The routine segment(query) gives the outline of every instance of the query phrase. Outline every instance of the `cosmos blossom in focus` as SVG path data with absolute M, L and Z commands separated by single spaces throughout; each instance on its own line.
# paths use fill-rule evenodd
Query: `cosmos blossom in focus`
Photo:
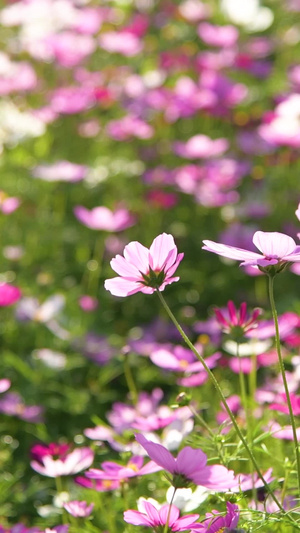
M 124 252 L 124 256 L 118 255 L 110 262 L 112 269 L 121 277 L 116 277 L 105 281 L 105 288 L 111 292 L 114 296 L 126 296 L 140 292 L 151 294 L 157 290 L 163 291 L 166 285 L 179 280 L 179 277 L 173 276 L 184 255 L 183 253 L 178 254 L 173 236 L 165 233 L 164 233 L 155 238 L 149 250 L 138 242 L 134 241 L 125 246 Z
M 203 249 L 227 258 L 240 261 L 242 266 L 249 266 L 261 268 L 264 272 L 267 267 L 276 265 L 276 271 L 278 272 L 284 268 L 288 263 L 300 262 L 300 246 L 297 246 L 294 240 L 290 237 L 284 234 L 276 232 L 268 232 L 256 231 L 253 237 L 253 243 L 262 254 L 207 240 L 202 241 L 204 244 Z

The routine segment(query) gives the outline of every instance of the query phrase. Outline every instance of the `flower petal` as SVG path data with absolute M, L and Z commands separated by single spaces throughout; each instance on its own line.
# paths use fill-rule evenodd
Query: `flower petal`
M 161 270 L 165 267 L 167 262 L 169 267 L 173 264 L 176 258 L 177 254 L 177 248 L 175 244 L 173 236 L 165 233 L 163 233 L 154 239 L 149 251 L 149 261 L 150 265 L 153 270 Z
M 159 444 L 157 444 L 147 440 L 142 434 L 136 434 L 135 437 L 137 441 L 147 452 L 150 458 L 156 463 L 163 468 L 167 470 L 172 473 L 175 473 L 176 463 L 174 458 L 172 455 L 166 448 Z
M 141 272 L 145 274 L 149 273 L 149 250 L 137 241 L 131 241 L 124 249 L 124 256 L 127 261 L 132 264 Z
M 198 449 L 194 449 L 189 446 L 185 447 L 179 452 L 176 463 L 176 472 L 184 474 L 187 477 L 196 472 L 199 473 L 206 466 L 207 460 L 207 456 L 202 450 Z
M 253 237 L 253 242 L 256 247 L 266 256 L 272 256 L 274 255 L 282 258 L 287 255 L 293 253 L 296 247 L 295 241 L 290 237 L 284 234 L 276 232 L 267 232 L 257 231 Z
M 110 291 L 112 295 L 117 296 L 123 297 L 134 294 L 142 290 L 144 286 L 140 283 L 124 279 L 120 277 L 115 277 L 105 281 L 104 286 L 106 290 Z
M 204 243 L 203 249 L 234 260 L 248 261 L 255 261 L 261 257 L 261 255 L 254 252 L 249 251 L 231 246 L 222 244 L 207 240 L 202 242 Z

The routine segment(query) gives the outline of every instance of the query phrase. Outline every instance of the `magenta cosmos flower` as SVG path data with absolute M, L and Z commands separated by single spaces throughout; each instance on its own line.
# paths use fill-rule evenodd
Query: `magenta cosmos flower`
M 201 532 L 202 533 L 221 533 L 223 532 L 238 531 L 235 529 L 239 520 L 239 509 L 237 505 L 229 502 L 226 503 L 227 509 L 226 515 L 222 514 L 217 511 L 213 511 L 212 513 L 207 513 L 205 521 L 193 527 L 191 533 Z
M 0 307 L 3 307 L 11 305 L 17 302 L 21 297 L 21 292 L 19 288 L 15 286 L 5 283 L 1 284 L 0 285 Z
M 168 519 L 169 531 L 185 531 L 191 528 L 199 517 L 197 514 L 189 515 L 179 518 L 179 509 L 173 505 L 171 507 L 167 504 L 162 506 L 159 510 L 151 503 L 143 499 L 142 503 L 144 512 L 132 510 L 128 510 L 124 512 L 124 521 L 131 524 L 141 526 L 150 527 L 157 531 L 161 531 L 163 526 L 165 526 Z
M 183 253 L 178 254 L 177 249 L 172 235 L 164 233 L 154 239 L 154 240 L 149 250 L 138 242 L 134 241 L 125 246 L 124 252 L 124 256 L 117 255 L 110 263 L 112 268 L 121 277 L 116 277 L 105 281 L 105 288 L 111 292 L 114 296 L 126 296 L 141 292 L 148 294 L 153 294 L 156 290 L 163 291 L 166 285 L 179 280 L 179 277 L 172 277 L 184 255 Z
M 194 449 L 188 446 L 183 448 L 179 453 L 177 459 L 163 446 L 147 440 L 143 435 L 137 433 L 136 439 L 139 443 L 147 452 L 150 458 L 157 464 L 173 475 L 172 481 L 172 485 L 177 488 L 186 488 L 192 483 L 203 486 L 209 489 L 221 492 L 226 492 L 232 486 L 236 484 L 233 471 L 230 471 L 225 467 L 221 465 L 207 465 L 207 456 L 201 449 Z
M 40 457 L 39 460 L 34 460 L 30 463 L 32 468 L 37 472 L 43 475 L 54 478 L 62 476 L 75 474 L 91 466 L 94 458 L 94 453 L 90 448 L 86 447 L 78 448 L 55 460 L 52 455 L 45 455 Z
M 85 501 L 81 501 L 73 500 L 75 501 L 70 501 L 64 504 L 64 509 L 70 514 L 75 517 L 82 517 L 84 518 L 88 516 L 92 513 L 94 507 L 94 503 L 89 504 Z
M 275 272 L 279 272 L 289 263 L 300 262 L 300 246 L 297 246 L 294 240 L 290 237 L 284 234 L 276 232 L 268 232 L 256 231 L 253 237 L 253 244 L 260 250 L 261 254 L 231 246 L 207 240 L 203 241 L 204 244 L 203 249 L 224 257 L 235 260 L 242 261 L 240 265 L 247 266 L 259 267 L 263 272 L 268 272 L 270 266 L 276 265 Z

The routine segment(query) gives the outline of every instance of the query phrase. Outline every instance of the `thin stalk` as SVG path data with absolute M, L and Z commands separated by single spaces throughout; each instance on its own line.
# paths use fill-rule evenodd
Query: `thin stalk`
M 234 427 L 236 432 L 253 464 L 256 471 L 264 486 L 280 510 L 285 513 L 285 511 L 281 504 L 265 480 L 261 472 L 257 462 L 243 435 L 240 430 L 234 416 L 214 375 L 207 365 L 204 359 L 189 339 L 176 319 L 160 291 L 156 291 L 157 294 L 164 308 L 180 334 L 187 345 L 202 364 L 204 368 L 210 377 L 220 397 L 226 411 Z M 290 517 L 289 518 L 300 530 L 300 526 Z
M 167 519 L 166 523 L 164 527 L 163 533 L 168 533 L 169 527 L 169 522 L 171 511 L 172 504 L 174 499 L 177 488 L 175 487 L 174 486 L 174 491 L 170 502 L 169 507 Z
M 215 434 L 214 433 L 210 428 L 201 415 L 195 410 L 193 406 L 190 405 L 188 406 L 193 415 L 199 422 L 208 432 L 213 438 L 215 438 Z
M 295 420 L 292 407 L 291 401 L 285 370 L 284 364 L 281 352 L 280 338 L 278 320 L 277 312 L 275 304 L 274 295 L 274 276 L 269 275 L 269 296 L 272 313 L 275 327 L 275 336 L 276 346 L 280 368 L 283 381 L 291 423 L 293 436 L 295 453 L 298 475 L 298 481 L 299 495 L 300 493 L 300 456 L 298 444 L 297 434 Z
M 130 354 L 125 354 L 124 357 L 124 374 L 129 391 L 130 395 L 130 398 L 133 404 L 136 405 L 138 401 L 138 395 L 133 376 L 131 370 L 128 358 Z
M 237 356 L 239 363 L 239 378 L 240 388 L 242 403 L 244 409 L 246 421 L 247 433 L 247 438 L 249 435 L 248 412 L 248 404 L 246 390 L 245 379 L 244 374 L 242 368 L 242 363 L 239 351 L 239 343 L 237 343 L 237 349 L 236 347 L 237 352 Z

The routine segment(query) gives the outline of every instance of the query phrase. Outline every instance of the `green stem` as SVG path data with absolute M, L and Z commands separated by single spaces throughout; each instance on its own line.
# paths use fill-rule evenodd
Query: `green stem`
M 210 428 L 201 415 L 195 410 L 193 406 L 189 405 L 189 408 L 193 415 L 199 422 L 208 432 L 213 438 L 215 438 L 215 434 L 214 433 Z
M 129 354 L 125 354 L 124 357 L 124 373 L 128 389 L 130 394 L 130 398 L 133 404 L 136 405 L 138 401 L 138 395 L 137 391 L 129 363 Z
M 247 435 L 248 437 L 248 406 L 246 390 L 244 374 L 242 368 L 242 363 L 239 351 L 239 343 L 237 343 L 237 356 L 239 363 L 239 379 L 241 395 L 242 403 L 244 410 L 246 419 Z
M 174 499 L 177 488 L 175 487 L 174 486 L 174 491 L 170 502 L 169 507 L 167 519 L 163 532 L 164 533 L 168 533 L 169 527 L 169 522 L 171 511 L 172 504 Z
M 274 276 L 269 275 L 269 296 L 272 313 L 275 327 L 275 336 L 276 346 L 280 368 L 284 386 L 287 403 L 291 422 L 294 444 L 295 454 L 297 467 L 298 477 L 298 482 L 299 494 L 300 492 L 300 458 L 297 435 L 296 426 L 288 385 L 285 370 L 284 364 L 281 352 L 280 338 L 278 320 L 277 312 L 275 304 L 274 295 Z
M 285 511 L 281 504 L 265 480 L 261 472 L 257 462 L 242 433 L 239 428 L 233 413 L 232 412 L 214 375 L 207 365 L 204 359 L 189 339 L 176 319 L 160 291 L 156 291 L 157 294 L 164 308 L 180 334 L 187 345 L 202 364 L 204 368 L 210 377 L 220 397 L 226 411 L 234 427 L 236 432 L 253 464 L 255 469 L 265 488 L 281 511 L 285 513 Z M 288 518 L 296 524 L 296 522 L 290 517 Z M 300 528 L 297 523 L 297 527 Z

